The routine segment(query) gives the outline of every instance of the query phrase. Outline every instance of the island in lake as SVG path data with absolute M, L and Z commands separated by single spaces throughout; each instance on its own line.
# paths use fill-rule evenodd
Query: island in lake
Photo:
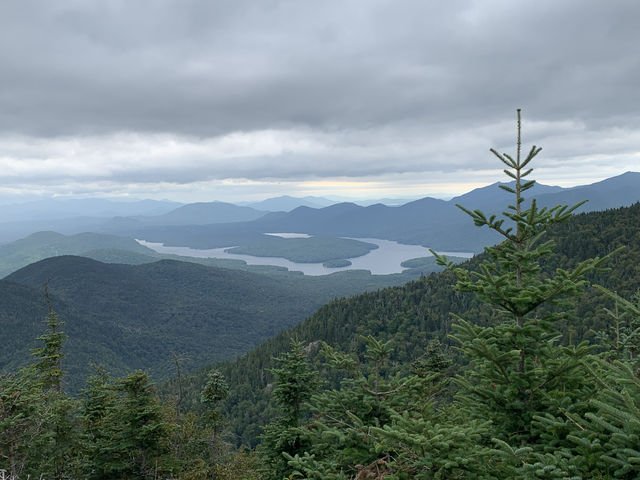
M 339 268 L 348 267 L 352 265 L 352 262 L 348 260 L 344 259 L 338 259 L 334 260 L 330 260 L 323 263 L 324 268 Z

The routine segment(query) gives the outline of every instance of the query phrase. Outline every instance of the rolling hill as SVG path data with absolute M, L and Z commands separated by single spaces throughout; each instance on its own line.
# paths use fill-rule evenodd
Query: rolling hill
M 76 372 L 88 373 L 90 352 L 95 351 L 93 361 L 104 363 L 107 368 L 120 372 L 137 368 L 149 369 L 157 379 L 170 375 L 171 352 L 187 356 L 183 365 L 188 369 L 214 359 L 230 358 L 260 343 L 286 327 L 296 324 L 322 304 L 322 300 L 294 286 L 274 282 L 265 276 L 168 260 L 136 266 L 101 263 L 87 258 L 71 256 L 60 256 L 32 264 L 8 276 L 2 283 L 4 301 L 19 305 L 19 296 L 26 296 L 28 305 L 37 304 L 43 284 L 48 281 L 49 290 L 55 298 L 54 307 L 59 310 L 68 336 L 66 365 L 78 366 Z M 26 357 L 28 348 L 43 326 L 29 314 L 30 321 L 22 323 L 23 335 L 30 342 L 21 345 L 14 341 L 16 357 Z M 2 334 L 4 343 L 9 342 L 9 332 L 3 325 Z M 24 314 L 14 309 L 14 324 Z
M 157 257 L 156 253 L 152 250 L 141 245 L 133 239 L 110 235 L 91 233 L 87 232 L 69 236 L 64 235 L 54 232 L 47 231 L 34 233 L 25 238 L 0 246 L 0 278 L 18 269 L 37 261 L 51 257 L 62 255 L 82 255 L 87 252 L 108 249 L 130 252 L 144 255 L 148 257 Z
M 201 202 L 184 205 L 162 215 L 150 217 L 139 217 L 136 219 L 143 224 L 158 225 L 202 225 L 207 224 L 241 222 L 255 220 L 265 215 L 267 211 L 257 209 L 245 206 L 240 206 L 228 203 L 215 201 L 217 202 Z
M 158 380 L 172 375 L 172 351 L 183 357 L 182 366 L 186 371 L 214 361 L 234 358 L 283 330 L 298 323 L 331 299 L 404 282 L 419 275 L 419 270 L 400 275 L 374 276 L 362 271 L 339 272 L 321 277 L 309 277 L 272 268 L 252 269 L 259 273 L 173 260 L 155 261 L 143 253 L 113 249 L 96 249 L 86 254 L 110 260 L 124 259 L 137 265 L 108 264 L 80 256 L 59 256 L 39 261 L 22 268 L 0 281 L 0 342 L 12 344 L 11 353 L 0 357 L 0 370 L 25 363 L 37 337 L 44 332 L 46 311 L 42 287 L 47 281 L 54 308 L 65 323 L 63 329 L 67 334 L 65 367 L 73 387 L 77 388 L 89 372 L 91 363 L 101 363 L 116 375 L 137 368 L 149 370 Z M 202 261 L 213 265 L 214 261 Z

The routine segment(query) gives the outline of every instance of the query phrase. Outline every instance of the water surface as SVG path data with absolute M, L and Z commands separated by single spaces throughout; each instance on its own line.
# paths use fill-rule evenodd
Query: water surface
M 379 247 L 364 255 L 349 259 L 352 264 L 346 267 L 334 268 L 324 267 L 322 263 L 299 263 L 278 257 L 260 257 L 242 254 L 227 253 L 227 250 L 234 247 L 228 247 L 209 249 L 195 249 L 188 247 L 165 246 L 165 244 L 136 240 L 142 245 L 162 254 L 171 254 L 199 258 L 213 258 L 243 260 L 250 265 L 271 265 L 284 267 L 292 271 L 300 271 L 306 275 L 317 276 L 345 270 L 368 270 L 375 275 L 383 275 L 397 273 L 401 273 L 405 268 L 401 266 L 402 262 L 414 258 L 431 256 L 429 250 L 424 246 L 402 244 L 394 241 L 371 238 L 354 238 L 353 239 L 375 244 Z M 438 252 L 446 255 L 470 258 L 474 254 L 466 252 Z M 307 238 L 306 234 L 269 233 L 269 235 L 283 236 L 285 238 L 293 238 L 288 235 L 302 235 Z

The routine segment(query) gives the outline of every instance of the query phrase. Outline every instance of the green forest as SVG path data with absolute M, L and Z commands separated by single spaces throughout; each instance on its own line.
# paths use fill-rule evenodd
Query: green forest
M 519 121 L 517 147 L 513 156 L 492 150 L 513 183 L 499 186 L 513 198 L 501 215 L 488 215 L 470 205 L 460 206 L 477 228 L 490 229 L 503 240 L 468 262 L 459 263 L 434 255 L 445 270 L 403 285 L 330 302 L 301 324 L 283 332 L 233 362 L 220 363 L 192 375 L 181 375 L 181 358 L 175 356 L 175 378 L 156 387 L 142 370 L 115 377 L 98 364 L 78 396 L 65 392 L 65 342 L 64 323 L 49 300 L 46 327 L 28 366 L 0 376 L 0 467 L 15 478 L 86 479 L 386 479 L 635 479 L 640 477 L 640 385 L 638 355 L 640 348 L 640 204 L 609 211 L 572 215 L 580 205 L 543 207 L 525 196 L 534 183 L 530 178 L 538 146 L 522 153 Z
M 228 253 L 243 254 L 264 257 L 281 257 L 297 263 L 319 263 L 328 261 L 339 260 L 361 256 L 378 247 L 374 244 L 352 239 L 315 236 L 308 238 L 282 238 L 274 236 L 266 240 L 228 249 Z

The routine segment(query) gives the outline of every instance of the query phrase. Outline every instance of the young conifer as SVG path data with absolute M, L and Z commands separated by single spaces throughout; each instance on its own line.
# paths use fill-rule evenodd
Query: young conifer
M 275 359 L 278 364 L 277 368 L 271 370 L 276 379 L 276 385 L 273 391 L 273 397 L 281 413 L 281 417 L 265 426 L 259 451 L 263 461 L 263 474 L 265 479 L 279 480 L 292 474 L 292 470 L 283 454 L 292 456 L 301 452 L 307 447 L 304 433 L 300 427 L 305 403 L 311 396 L 317 385 L 317 372 L 311 370 L 307 360 L 303 345 L 300 341 L 292 340 L 290 351 Z
M 552 412 L 560 417 L 578 407 L 585 383 L 580 361 L 591 350 L 586 342 L 573 346 L 564 346 L 559 343 L 561 335 L 557 327 L 557 321 L 567 317 L 561 308 L 540 310 L 544 304 L 559 305 L 568 297 L 581 295 L 586 284 L 585 275 L 601 266 L 605 258 L 595 258 L 583 261 L 571 270 L 558 269 L 551 275 L 542 271 L 541 262 L 552 253 L 553 242 L 545 239 L 546 231 L 555 224 L 566 221 L 584 201 L 573 206 L 538 207 L 535 198 L 527 203 L 523 194 L 534 186 L 535 181 L 527 178 L 532 173 L 531 162 L 542 149 L 533 145 L 526 156 L 521 155 L 521 117 L 517 110 L 517 148 L 515 156 L 490 150 L 506 167 L 503 171 L 513 182 L 499 187 L 513 195 L 513 201 L 499 217 L 457 205 L 470 216 L 478 227 L 487 227 L 502 235 L 504 242 L 485 249 L 485 258 L 475 272 L 449 264 L 444 257 L 438 257 L 440 263 L 448 265 L 457 276 L 456 291 L 475 293 L 494 308 L 493 324 L 482 326 L 455 315 L 452 338 L 470 361 L 470 368 L 458 381 L 463 393 L 460 398 L 475 417 L 492 421 L 496 439 L 502 446 L 533 447 L 543 434 L 533 420 L 536 415 Z M 520 453 L 535 452 L 528 447 Z
M 46 320 L 48 331 L 37 339 L 44 344 L 39 348 L 34 349 L 32 353 L 37 362 L 29 367 L 41 390 L 41 399 L 36 410 L 41 417 L 42 433 L 32 441 L 33 451 L 31 457 L 34 467 L 33 473 L 47 478 L 56 479 L 68 478 L 79 474 L 80 462 L 78 453 L 80 440 L 77 422 L 74 415 L 77 409 L 77 401 L 64 393 L 63 385 L 64 371 L 62 367 L 64 341 L 67 336 L 61 329 L 63 324 L 53 308 L 46 283 L 45 286 L 45 296 L 48 312 Z
M 42 377 L 43 388 L 46 390 L 52 389 L 60 393 L 62 392 L 62 380 L 64 373 L 62 368 L 63 350 L 63 345 L 67 335 L 60 329 L 64 324 L 59 318 L 53 308 L 48 291 L 48 286 L 45 284 L 45 297 L 47 305 L 48 313 L 46 321 L 48 332 L 37 338 L 44 343 L 42 346 L 33 350 L 32 354 L 38 360 L 33 367 Z

